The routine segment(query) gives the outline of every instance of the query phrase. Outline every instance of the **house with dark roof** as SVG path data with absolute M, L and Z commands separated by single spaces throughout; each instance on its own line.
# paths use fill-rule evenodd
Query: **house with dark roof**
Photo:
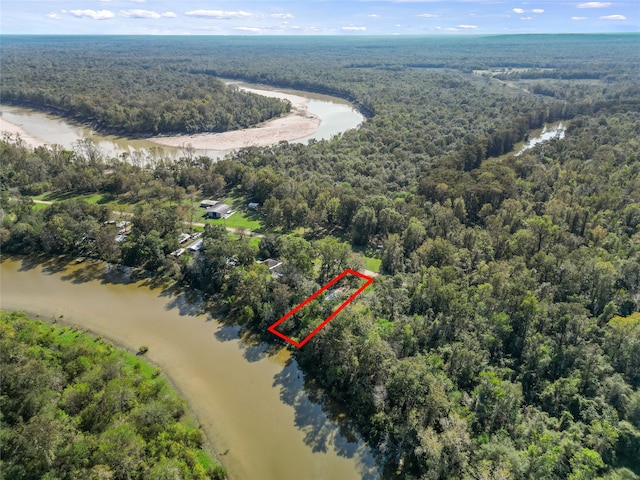
M 205 217 L 210 218 L 226 218 L 232 214 L 233 212 L 232 208 L 228 205 L 224 204 L 218 204 L 214 206 L 207 207 Z

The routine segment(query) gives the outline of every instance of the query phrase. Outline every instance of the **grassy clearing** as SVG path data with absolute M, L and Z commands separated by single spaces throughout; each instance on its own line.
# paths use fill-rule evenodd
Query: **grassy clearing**
M 249 246 L 250 246 L 257 249 L 259 248 L 259 243 L 260 245 L 261 238 L 257 237 L 252 237 L 250 241 L 249 242 Z
M 365 265 L 366 269 L 374 272 L 379 273 L 381 265 L 381 259 L 364 256 Z
M 83 345 L 92 349 L 97 348 L 102 351 L 113 348 L 112 344 L 106 341 L 102 340 L 102 338 L 87 334 L 76 328 L 72 327 L 65 327 L 57 329 L 45 326 L 44 328 L 53 329 L 53 331 L 58 331 L 56 342 L 59 345 L 67 345 L 73 343 Z M 141 372 L 147 379 L 151 379 L 157 376 L 157 368 L 142 359 L 138 356 L 125 351 L 120 351 L 119 354 L 126 364 L 132 369 Z
M 50 205 L 46 204 L 35 203 L 32 208 L 37 211 L 42 210 L 48 207 Z
M 226 219 L 205 219 L 204 223 L 242 229 L 246 229 L 255 232 L 259 232 L 263 230 L 263 227 L 256 214 L 241 212 L 243 211 L 237 211 L 232 216 Z

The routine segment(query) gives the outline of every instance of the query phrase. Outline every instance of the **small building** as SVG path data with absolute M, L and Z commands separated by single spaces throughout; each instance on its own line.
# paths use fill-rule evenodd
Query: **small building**
M 190 251 L 196 252 L 202 249 L 203 240 L 201 239 L 197 241 L 193 243 L 187 247 Z
M 259 263 L 263 263 L 264 264 L 271 270 L 275 269 L 281 265 L 282 265 L 282 262 L 274 259 L 269 258 Z
M 281 261 L 269 258 L 265 260 L 256 262 L 258 263 L 266 265 L 271 273 L 272 277 L 277 278 L 275 279 L 282 277 L 283 274 L 281 273 L 280 268 L 283 264 Z
M 115 236 L 115 241 L 118 243 L 122 243 L 127 237 L 127 236 L 123 234 L 119 234 Z
M 181 233 L 178 238 L 179 245 L 185 242 L 191 238 L 191 235 L 187 233 Z
M 255 202 L 251 202 L 247 205 L 250 210 L 258 210 L 260 205 L 258 205 L 260 204 Z
M 232 209 L 229 205 L 223 204 L 218 204 L 214 206 L 207 207 L 205 217 L 210 218 L 214 218 L 218 219 L 222 218 L 226 218 L 233 213 Z
M 200 204 L 200 207 L 203 208 L 207 208 L 212 207 L 218 204 L 220 202 L 213 200 L 202 200 Z
M 127 221 L 121 221 L 116 223 L 116 227 L 118 232 L 118 234 L 126 234 L 130 232 L 131 228 L 130 229 L 131 222 Z
M 180 248 L 170 253 L 170 255 L 178 257 L 182 255 L 185 251 L 185 248 Z

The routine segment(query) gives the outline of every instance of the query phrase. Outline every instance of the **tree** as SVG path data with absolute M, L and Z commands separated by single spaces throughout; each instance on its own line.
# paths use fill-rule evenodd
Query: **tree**
M 365 206 L 361 206 L 358 210 L 353 218 L 351 230 L 352 232 L 352 240 L 355 245 L 365 245 L 368 243 L 370 236 L 376 231 L 377 221 L 375 212 L 371 207 Z
M 321 260 L 319 280 L 321 283 L 325 283 L 342 272 L 348 266 L 351 250 L 348 244 L 340 242 L 334 237 L 326 237 L 315 242 L 314 246 Z
M 402 244 L 399 235 L 395 234 L 390 234 L 386 239 L 383 245 L 383 251 L 381 268 L 384 273 L 395 275 L 404 271 L 403 254 Z

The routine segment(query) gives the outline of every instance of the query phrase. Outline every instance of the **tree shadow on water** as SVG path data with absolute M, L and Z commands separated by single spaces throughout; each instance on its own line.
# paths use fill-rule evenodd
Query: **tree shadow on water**
M 32 270 L 41 266 L 43 260 L 36 257 L 26 257 L 18 255 L 6 254 L 3 253 L 0 257 L 0 263 L 4 263 L 6 261 L 10 261 L 19 262 L 20 264 L 18 271 L 22 272 Z
M 274 387 L 280 387 L 280 400 L 293 407 L 295 412 L 295 426 L 304 433 L 304 442 L 311 447 L 313 452 L 327 452 L 331 450 L 335 451 L 339 456 L 356 460 L 360 476 L 364 480 L 376 480 L 380 478 L 380 472 L 374 456 L 369 447 L 347 426 L 345 421 L 337 421 L 339 416 L 327 411 L 319 399 L 323 397 L 319 391 L 309 391 L 310 387 L 305 381 L 304 377 L 295 360 L 290 360 L 282 370 L 274 376 Z
M 187 293 L 180 293 L 172 289 L 166 289 L 159 296 L 169 296 L 170 298 L 164 309 L 168 310 L 177 310 L 180 316 L 198 316 L 206 313 L 202 300 L 196 296 L 185 294 Z
M 278 355 L 282 349 L 282 345 L 265 343 L 264 338 L 256 334 L 251 332 L 241 325 L 232 323 L 224 323 L 219 326 L 214 335 L 217 340 L 225 342 L 232 341 L 238 341 L 239 346 L 242 350 L 243 356 L 248 362 L 256 362 L 266 358 Z
M 220 341 L 225 342 L 237 340 L 239 339 L 241 325 L 221 324 L 214 334 L 215 338 Z
M 97 262 L 85 262 L 77 267 L 67 260 L 67 263 L 58 270 L 58 273 L 65 272 L 60 278 L 64 281 L 69 281 L 75 284 L 79 284 L 94 281 L 98 281 L 102 284 L 123 285 L 134 283 L 136 281 L 130 268 Z

